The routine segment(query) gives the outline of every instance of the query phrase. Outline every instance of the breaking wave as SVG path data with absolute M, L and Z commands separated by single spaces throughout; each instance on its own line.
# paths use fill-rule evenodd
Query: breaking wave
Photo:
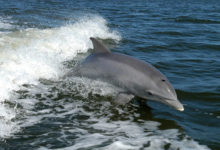
M 99 16 L 88 17 L 83 17 L 74 23 L 59 27 L 60 28 L 44 29 L 29 28 L 23 30 L 0 34 L 0 90 L 1 88 L 0 97 L 0 110 L 1 114 L 0 119 L 0 137 L 8 136 L 18 130 L 19 126 L 15 122 L 11 121 L 16 118 L 16 102 L 12 102 L 14 91 L 19 91 L 22 85 L 28 84 L 37 85 L 40 78 L 46 79 L 55 80 L 62 76 L 65 71 L 63 64 L 64 61 L 67 61 L 77 56 L 78 53 L 85 53 L 90 48 L 92 48 L 92 44 L 89 39 L 89 37 L 98 37 L 102 39 L 113 39 L 117 41 L 120 40 L 120 35 L 115 31 L 109 31 L 106 20 Z M 0 19 L 0 28 L 9 28 L 11 23 L 2 22 Z M 13 107 L 9 105 L 7 103 L 13 103 Z

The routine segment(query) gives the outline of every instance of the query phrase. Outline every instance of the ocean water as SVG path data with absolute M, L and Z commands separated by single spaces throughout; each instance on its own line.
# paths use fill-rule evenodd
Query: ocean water
M 185 0 L 160 0 L 156 1 L 150 0 L 141 0 L 127 1 L 119 0 L 93 1 L 85 0 L 67 1 L 49 0 L 45 1 L 39 0 L 30 1 L 26 0 L 20 0 L 6 1 L 0 0 L 0 149 L 6 150 L 10 149 L 21 150 L 31 149 L 44 150 L 50 149 L 69 150 L 85 149 L 118 150 L 136 149 L 153 150 L 220 150 L 220 1 L 208 0 L 197 0 L 193 1 Z M 110 102 L 121 89 L 109 84 L 84 78 L 70 77 L 63 79 L 64 75 L 90 54 L 92 46 L 89 37 L 97 37 L 113 51 L 129 55 L 150 63 L 166 75 L 176 90 L 178 97 L 185 107 L 185 112 L 178 112 L 162 104 L 149 101 L 147 106 L 138 105 L 137 100 L 132 101 L 127 106 L 116 106 Z

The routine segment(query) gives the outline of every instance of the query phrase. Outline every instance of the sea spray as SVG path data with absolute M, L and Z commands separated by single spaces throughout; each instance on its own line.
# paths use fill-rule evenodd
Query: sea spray
M 75 23 L 65 25 L 57 28 L 45 29 L 29 28 L 0 35 L 0 90 L 0 111 L 1 115 L 0 122 L 1 125 L 0 130 L 0 137 L 9 136 L 14 132 L 19 130 L 19 126 L 16 122 L 16 114 L 21 110 L 15 110 L 14 106 L 8 105 L 9 102 L 16 106 L 16 98 L 13 96 L 15 91 L 19 91 L 22 85 L 38 85 L 40 79 L 45 79 L 56 80 L 64 74 L 65 69 L 62 63 L 72 59 L 77 56 L 78 53 L 85 53 L 88 49 L 93 47 L 89 38 L 92 37 L 98 37 L 102 39 L 112 39 L 118 41 L 120 40 L 120 35 L 115 31 L 110 31 L 104 18 L 96 15 L 90 15 L 77 20 Z M 0 23 L 7 28 L 11 26 L 5 23 Z M 29 103 L 35 103 L 34 100 L 29 99 Z M 26 109 L 24 105 L 24 110 Z

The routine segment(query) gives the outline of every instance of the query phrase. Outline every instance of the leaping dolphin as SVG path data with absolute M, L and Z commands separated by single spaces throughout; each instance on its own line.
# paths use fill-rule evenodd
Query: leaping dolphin
M 184 110 L 184 108 L 177 98 L 177 95 L 174 89 L 168 80 L 161 72 L 151 65 L 147 63 L 126 55 L 112 52 L 107 48 L 99 41 L 97 39 L 90 37 L 93 44 L 94 49 L 92 54 L 90 55 L 81 63 L 73 70 L 73 74 L 77 76 L 85 77 L 93 79 L 96 79 L 108 82 L 125 90 L 125 92 L 118 94 L 115 100 L 117 104 L 125 104 L 131 100 L 135 95 L 144 99 L 156 101 L 161 102 L 170 106 L 177 110 L 182 111 Z

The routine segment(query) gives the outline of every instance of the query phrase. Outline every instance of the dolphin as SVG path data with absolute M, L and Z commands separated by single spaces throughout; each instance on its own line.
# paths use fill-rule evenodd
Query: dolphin
M 71 72 L 76 76 L 84 77 L 102 81 L 110 83 L 118 87 L 122 88 L 126 92 L 119 92 L 114 101 L 119 104 L 123 105 L 127 103 L 135 96 L 145 99 L 160 102 L 172 107 L 173 108 L 180 111 L 184 111 L 184 107 L 177 98 L 177 95 L 174 89 L 168 80 L 161 72 L 151 65 L 145 62 L 123 54 L 111 52 L 108 48 L 95 38 L 91 37 L 91 40 L 93 44 L 93 52 L 73 70 Z

